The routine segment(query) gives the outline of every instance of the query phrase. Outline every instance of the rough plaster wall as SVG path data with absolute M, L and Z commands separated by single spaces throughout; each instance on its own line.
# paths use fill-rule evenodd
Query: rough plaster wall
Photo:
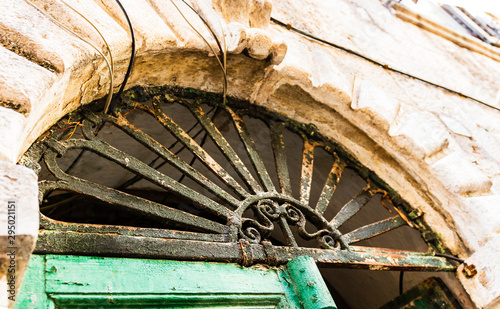
M 213 8 L 193 1 L 213 25 L 222 24 L 228 45 L 229 95 L 268 107 L 300 121 L 313 123 L 326 135 L 334 139 L 401 194 L 410 204 L 422 210 L 427 221 L 456 255 L 473 260 L 480 272 L 477 278 L 461 280 L 478 307 L 493 308 L 500 298 L 500 270 L 490 266 L 499 263 L 494 244 L 500 232 L 500 216 L 498 210 L 500 199 L 500 112 L 473 101 L 380 67 L 338 49 L 315 42 L 268 22 L 271 11 L 271 1 L 222 1 L 213 1 Z M 63 115 L 106 94 L 109 81 L 106 65 L 97 52 L 25 1 L 5 1 L 0 5 L 0 63 L 0 129 L 0 159 L 13 165 L 32 142 Z M 417 76 L 459 91 L 493 105 L 500 83 L 500 64 L 490 58 L 469 51 L 393 16 L 377 0 L 349 1 L 275 1 L 272 15 L 294 26 Z M 136 0 L 123 2 L 137 31 L 137 60 L 128 87 L 139 84 L 174 85 L 220 92 L 222 75 L 209 49 L 167 1 L 151 0 Z M 129 38 L 123 17 L 112 0 L 75 0 L 70 3 L 96 25 L 106 38 L 114 57 L 116 89 L 123 79 L 129 54 Z M 93 29 L 83 19 L 57 0 L 41 1 L 32 1 L 64 25 L 102 47 L 103 43 Z M 184 8 L 186 15 L 203 34 L 207 34 L 193 13 Z M 36 202 L 26 208 L 37 210 Z M 24 222 L 36 227 L 36 221 Z

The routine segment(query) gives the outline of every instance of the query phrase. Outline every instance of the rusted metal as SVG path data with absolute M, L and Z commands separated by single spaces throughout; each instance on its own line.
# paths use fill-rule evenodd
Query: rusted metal
M 218 109 L 227 112 L 227 120 L 233 124 L 250 164 L 246 165 L 224 133 L 205 112 L 198 102 L 184 92 L 185 99 L 163 94 L 153 88 L 148 95 L 152 104 L 134 102 L 134 112 L 146 113 L 166 129 L 186 151 L 208 168 L 208 172 L 202 172 L 184 159 L 143 131 L 127 117 L 128 113 L 117 110 L 114 116 L 84 110 L 73 115 L 73 121 L 78 121 L 83 138 L 74 136 L 66 140 L 57 128 L 36 143 L 22 160 L 32 166 L 43 162 L 56 180 L 40 180 L 40 201 L 42 209 L 60 207 L 44 203 L 52 191 L 59 190 L 92 197 L 122 211 L 130 212 L 159 223 L 166 228 L 135 227 L 65 222 L 51 218 L 49 213 L 41 213 L 41 232 L 36 251 L 40 253 L 52 253 L 137 256 L 144 257 L 237 262 L 247 266 L 255 263 L 282 264 L 297 256 L 304 255 L 314 257 L 318 263 L 338 266 L 374 269 L 448 271 L 457 268 L 445 258 L 426 253 L 355 247 L 351 245 L 408 224 L 404 209 L 397 209 L 398 215 L 365 225 L 349 232 L 341 233 L 339 228 L 367 205 L 374 195 L 380 194 L 395 207 L 389 196 L 396 197 L 394 191 L 386 191 L 380 181 L 337 147 L 314 132 L 313 128 L 268 113 L 228 106 Z M 71 175 L 60 168 L 57 159 L 73 149 L 91 152 L 106 160 L 110 160 L 135 175 L 134 181 L 144 179 L 185 201 L 193 206 L 183 209 L 125 192 L 125 186 L 108 187 Z M 154 167 L 103 141 L 93 130 L 105 123 L 113 125 L 146 147 L 159 158 L 181 172 L 183 176 L 178 180 L 159 170 L 163 163 Z M 368 185 L 342 207 L 331 220 L 325 218 L 324 213 L 329 207 L 345 167 L 357 169 Z M 164 109 L 163 103 L 183 105 L 187 113 L 192 114 L 207 138 L 211 138 L 226 161 L 212 154 L 187 131 L 183 130 Z M 272 150 L 278 182 L 274 182 L 242 115 L 256 116 L 266 121 L 271 145 L 266 146 Z M 319 146 L 330 154 L 334 162 L 324 183 L 316 205 L 311 202 L 314 168 L 314 151 Z M 289 166 L 283 133 L 286 128 L 297 133 L 303 138 L 301 166 Z M 290 170 L 296 168 L 300 171 L 298 198 L 294 198 Z M 203 189 L 190 187 L 181 181 L 186 176 Z M 301 245 L 307 241 L 316 242 L 316 248 L 305 248 Z M 73 198 L 67 198 L 60 205 L 70 205 Z M 224 166 L 231 166 L 236 173 L 230 174 Z M 281 241 L 273 239 L 279 230 Z M 408 216 L 420 220 L 420 216 Z
M 341 226 L 348 220 L 356 214 L 362 207 L 366 205 L 375 194 L 375 190 L 373 190 L 373 184 L 370 183 L 351 200 L 341 208 L 341 209 L 331 221 L 330 224 L 336 228 Z
M 262 244 L 254 244 L 245 241 L 233 242 L 214 242 L 119 235 L 96 233 L 81 233 L 62 231 L 41 231 L 35 252 L 41 254 L 63 254 L 140 257 L 182 260 L 187 261 L 205 261 L 238 263 L 247 265 L 254 264 L 266 264 L 268 260 L 274 260 L 277 265 L 283 265 L 295 257 L 302 256 L 311 256 L 320 266 L 381 270 L 428 271 L 455 271 L 456 267 L 449 263 L 445 259 L 429 255 L 422 255 L 417 252 L 381 250 L 374 248 L 364 248 L 358 251 L 356 247 L 352 247 L 351 250 L 333 249 L 298 248 L 274 245 L 272 252 Z
M 285 124 L 280 122 L 271 122 L 271 129 L 272 147 L 273 149 L 276 167 L 282 193 L 292 195 L 292 191 L 290 182 L 290 178 L 287 161 L 287 158 L 285 150 L 285 145 L 283 139 L 283 131 L 285 127 Z
M 464 264 L 463 272 L 467 278 L 472 278 L 478 273 L 476 268 L 474 264 Z
M 309 204 L 309 200 L 310 196 L 313 174 L 314 151 L 315 145 L 307 140 L 307 138 L 304 138 L 303 152 L 302 161 L 302 167 L 300 185 L 300 202 L 304 204 Z
M 321 214 L 326 210 L 339 182 L 343 171 L 346 165 L 346 164 L 340 162 L 336 155 L 335 160 L 319 198 L 316 207 L 316 211 Z

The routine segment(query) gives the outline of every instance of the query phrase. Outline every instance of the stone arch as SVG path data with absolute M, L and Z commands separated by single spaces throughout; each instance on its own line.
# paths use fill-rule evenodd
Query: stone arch
M 499 230 L 497 222 L 482 227 L 478 207 L 490 202 L 483 195 L 494 201 L 496 195 L 492 194 L 493 176 L 480 169 L 458 150 L 455 134 L 463 128 L 427 107 L 427 102 L 416 102 L 399 87 L 413 87 L 412 92 L 427 91 L 438 100 L 447 100 L 461 105 L 462 109 L 482 114 L 487 113 L 485 109 L 454 95 L 429 88 L 414 81 L 398 80 L 402 86 L 384 84 L 391 78 L 384 69 L 357 60 L 341 51 L 308 39 L 270 22 L 272 6 L 270 1 L 245 0 L 240 3 L 212 0 L 212 7 L 204 6 L 201 1 L 191 1 L 214 28 L 222 24 L 228 47 L 228 95 L 266 107 L 298 121 L 314 124 L 322 134 L 334 140 L 380 177 L 413 206 L 425 213 L 425 219 L 453 253 L 466 257 L 485 248 L 487 254 L 491 254 Z M 61 27 L 55 20 L 104 49 L 104 44 L 92 27 L 61 1 L 13 1 L 0 9 L 4 17 L 0 25 L 5 34 L 1 37 L 0 100 L 0 156 L 4 177 L 5 188 L 13 188 L 26 213 L 26 226 L 19 229 L 24 234 L 36 237 L 37 225 L 36 179 L 28 170 L 14 165 L 23 153 L 42 133 L 63 116 L 80 106 L 105 96 L 109 81 L 105 61 L 92 47 Z M 124 3 L 137 35 L 136 61 L 127 87 L 138 85 L 168 85 L 194 88 L 214 92 L 222 92 L 222 73 L 209 48 L 189 26 L 170 2 L 154 0 L 135 0 Z M 75 2 L 74 7 L 96 25 L 109 44 L 115 63 L 116 92 L 126 72 L 130 48 L 130 41 L 125 19 L 113 1 L 97 0 Z M 492 292 L 495 288 L 464 277 L 462 281 L 478 306 L 493 304 L 500 296 Z M 185 6 L 182 11 L 215 49 L 215 43 L 196 15 Z M 468 215 L 478 216 L 475 227 L 467 227 Z

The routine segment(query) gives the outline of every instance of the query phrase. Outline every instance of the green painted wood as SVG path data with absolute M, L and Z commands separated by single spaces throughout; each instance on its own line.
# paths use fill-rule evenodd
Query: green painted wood
M 261 266 L 245 268 L 236 264 L 224 263 L 188 262 L 145 259 L 96 257 L 58 255 L 33 255 L 15 309 L 92 308 L 259 308 L 297 309 L 335 308 L 327 289 L 312 258 L 302 257 L 291 262 L 286 267 L 272 268 Z M 297 296 L 298 292 L 307 294 Z
M 167 293 L 190 293 L 194 294 L 205 293 L 221 293 L 226 294 L 235 293 L 250 293 L 254 294 L 267 293 L 283 293 L 283 288 L 275 270 L 249 268 L 245 268 L 235 264 L 223 263 L 185 262 L 164 260 L 75 256 L 46 255 L 46 268 L 51 271 L 46 274 L 46 292 L 51 293 L 100 293 L 104 292 L 123 293 Z
M 335 309 L 337 308 L 319 271 L 314 261 L 311 257 L 302 256 L 294 259 L 287 263 L 286 267 L 293 283 L 292 283 L 303 307 L 309 309 Z
M 49 300 L 47 295 L 45 292 L 45 256 L 37 255 L 32 255 L 29 262 L 27 269 L 16 300 L 15 309 L 35 309 L 54 308 L 53 303 Z
M 295 308 L 284 305 L 283 298 L 276 295 L 184 295 L 149 295 L 139 294 L 121 295 L 117 294 L 110 296 L 103 294 L 94 295 L 70 294 L 56 294 L 52 296 L 58 308 L 88 308 L 91 303 L 93 308 L 172 308 L 248 308 L 263 309 L 278 308 L 282 309 L 287 308 Z

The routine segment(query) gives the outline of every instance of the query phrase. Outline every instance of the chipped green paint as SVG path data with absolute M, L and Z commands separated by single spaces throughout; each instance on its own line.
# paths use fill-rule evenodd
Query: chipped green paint
M 102 308 L 222 308 L 242 308 L 317 309 L 335 308 L 328 291 L 313 261 L 309 257 L 279 268 L 270 268 L 263 266 L 245 268 L 236 264 L 196 262 L 185 262 L 161 260 L 121 258 L 110 258 L 58 255 L 33 255 L 15 309 L 47 309 L 56 307 L 67 308 L 88 308 L 93 305 Z M 304 280 L 315 284 L 313 289 L 304 290 L 301 286 Z M 306 301 L 311 297 L 311 290 L 314 290 L 314 296 L 319 300 L 311 302 Z M 328 307 L 324 306 L 325 300 L 329 300 Z M 300 273 L 294 271 L 300 265 Z
M 336 309 L 336 305 L 327 288 L 321 275 L 315 266 L 315 263 L 313 259 L 309 257 L 297 257 L 289 262 L 287 265 L 287 270 L 293 282 L 294 287 L 295 287 L 301 303 L 303 307 L 313 309 Z

